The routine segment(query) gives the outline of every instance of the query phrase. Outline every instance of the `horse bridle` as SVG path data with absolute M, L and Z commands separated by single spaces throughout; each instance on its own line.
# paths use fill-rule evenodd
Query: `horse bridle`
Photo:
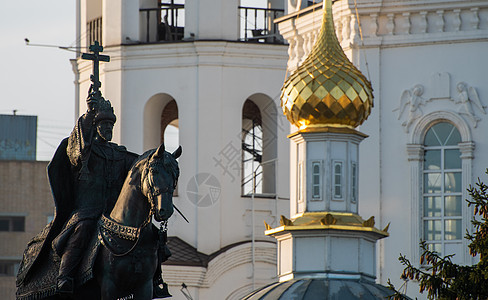
M 154 188 L 154 183 L 148 175 L 150 169 L 148 160 L 145 165 L 141 177 L 141 182 L 139 188 L 142 194 L 144 194 L 143 190 L 145 181 L 147 181 L 148 192 L 146 197 L 151 207 L 150 208 L 148 215 L 142 224 L 138 228 L 119 224 L 106 217 L 102 213 L 102 217 L 100 220 L 100 227 L 116 235 L 121 238 L 128 240 L 135 241 L 134 245 L 126 252 L 121 254 L 113 253 L 107 245 L 105 245 L 107 249 L 109 249 L 112 254 L 116 256 L 124 256 L 130 253 L 135 248 L 138 243 L 141 231 L 144 227 L 151 223 L 156 207 L 155 209 L 154 197 L 155 197 L 164 193 L 172 193 L 174 192 L 167 187 L 163 190 Z M 160 223 L 159 232 L 163 233 L 167 232 L 167 227 L 168 219 Z M 105 244 L 103 237 L 101 240 L 102 244 Z
M 155 207 L 154 198 L 162 194 L 169 194 L 169 193 L 173 194 L 174 189 L 176 186 L 178 180 L 174 179 L 173 189 L 170 190 L 168 186 L 163 189 L 156 189 L 152 180 L 152 176 L 148 176 L 152 169 L 150 164 L 150 160 L 148 160 L 145 166 L 141 175 L 141 181 L 140 188 L 142 193 L 144 194 L 144 183 L 147 182 L 148 191 L 147 192 L 147 198 L 151 207 L 148 217 L 145 222 L 150 222 L 152 217 L 155 213 Z
M 148 197 L 147 197 L 150 203 L 151 207 L 151 212 L 154 213 L 154 204 L 153 197 L 159 195 L 163 193 L 169 193 L 173 194 L 173 192 L 176 188 L 178 182 L 177 178 L 173 178 L 173 187 L 171 191 L 167 186 L 163 191 L 159 190 L 156 190 L 152 181 L 149 181 L 149 176 L 147 176 L 148 170 L 151 168 L 148 168 L 149 162 L 150 161 L 147 161 L 142 174 L 141 175 L 141 192 L 144 186 L 144 182 L 147 178 L 148 182 L 148 187 L 149 191 L 148 193 Z M 180 214 L 187 223 L 189 223 L 188 219 L 187 219 L 181 211 L 173 204 L 173 208 Z

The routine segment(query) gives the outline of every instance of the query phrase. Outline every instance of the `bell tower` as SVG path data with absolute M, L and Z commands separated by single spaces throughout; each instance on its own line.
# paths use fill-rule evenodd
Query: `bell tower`
M 259 286 L 267 284 L 274 280 L 275 249 L 274 238 L 265 236 L 260 220 L 266 219 L 268 223 L 278 226 L 280 214 L 288 214 L 288 183 L 274 178 L 288 178 L 288 146 L 286 140 L 289 126 L 283 126 L 283 116 L 279 113 L 279 96 L 288 57 L 287 48 L 273 21 L 284 15 L 284 0 L 264 0 L 259 5 L 238 0 L 78 0 L 78 12 L 79 46 L 83 48 L 92 40 L 98 40 L 111 61 L 100 65 L 101 92 L 112 104 L 118 119 L 113 140 L 136 154 L 157 147 L 164 141 L 169 152 L 179 147 L 170 143 L 172 136 L 182 147 L 183 153 L 179 160 L 180 174 L 177 191 L 172 200 L 189 222 L 176 212 L 169 220 L 168 232 L 170 248 L 174 254 L 163 266 L 164 279 L 168 282 L 170 291 L 180 294 L 181 283 L 185 283 L 190 294 L 197 299 L 237 298 Z M 86 93 L 90 85 L 91 62 L 79 59 L 74 63 L 78 93 L 77 107 L 84 112 Z M 278 157 L 286 158 L 278 162 Z

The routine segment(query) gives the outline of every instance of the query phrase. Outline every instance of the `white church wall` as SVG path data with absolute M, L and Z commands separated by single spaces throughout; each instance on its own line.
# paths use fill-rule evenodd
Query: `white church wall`
M 381 131 L 377 133 L 369 133 L 367 124 L 361 128 L 364 132 L 373 136 L 377 134 L 380 138 L 366 139 L 361 148 L 363 158 L 371 154 L 364 151 L 373 147 L 373 143 L 379 142 L 381 162 L 380 167 L 380 177 L 365 176 L 364 159 L 361 160 L 362 166 L 361 187 L 361 205 L 368 207 L 377 200 L 364 195 L 373 194 L 376 186 L 380 187 L 382 221 L 385 223 L 392 222 L 390 229 L 390 237 L 381 241 L 381 265 L 380 280 L 383 285 L 389 278 L 399 286 L 402 282 L 398 280 L 403 268 L 397 260 L 400 253 L 405 254 L 416 263 L 419 257 L 417 244 L 419 233 L 415 234 L 422 225 L 412 220 L 411 215 L 421 207 L 422 203 L 412 203 L 412 198 L 422 201 L 412 196 L 413 191 L 411 187 L 412 179 L 423 180 L 418 175 L 412 174 L 407 153 L 407 144 L 411 143 L 412 130 L 419 120 L 413 120 L 408 129 L 401 124 L 406 121 L 409 126 L 406 110 L 398 121 L 398 111 L 393 111 L 400 106 L 400 100 L 403 92 L 419 84 L 424 85 L 424 92 L 421 96 L 425 100 L 420 107 L 423 116 L 433 112 L 449 111 L 458 115 L 459 106 L 454 102 L 459 96 L 456 86 L 458 82 L 467 82 L 477 90 L 479 95 L 487 95 L 486 81 L 480 72 L 485 68 L 487 63 L 482 57 L 481 52 L 488 50 L 486 42 L 474 42 L 470 43 L 391 48 L 381 49 L 381 89 L 374 94 L 381 104 L 374 108 L 380 112 L 376 115 L 380 122 Z M 475 148 L 471 181 L 482 175 L 488 163 L 488 158 L 479 152 L 479 148 L 487 148 L 482 134 L 488 127 L 485 115 L 474 108 L 475 114 L 481 118 L 476 127 L 469 119 L 464 121 L 469 124 L 475 144 Z M 469 264 L 472 260 L 463 249 L 455 260 Z M 471 213 L 465 206 L 464 223 L 468 227 Z M 439 84 L 440 78 L 437 73 L 449 75 Z M 440 95 L 450 98 L 429 100 Z M 437 87 L 443 87 L 448 90 L 439 91 Z M 372 122 L 373 113 L 367 123 Z M 481 102 L 487 99 L 480 96 Z M 417 289 L 411 286 L 408 291 Z
M 210 41 L 165 44 L 118 46 L 133 41 L 144 40 L 138 2 L 145 7 L 154 7 L 147 1 L 122 1 L 106 0 L 102 2 L 105 54 L 112 56 L 110 63 L 100 63 L 103 96 L 112 102 L 118 119 L 114 129 L 114 142 L 127 146 L 130 151 L 140 153 L 159 144 L 161 111 L 170 97 L 175 98 L 179 111 L 179 140 L 183 148 L 179 193 L 174 202 L 190 221 L 189 225 L 176 212 L 170 221 L 169 234 L 178 236 L 208 255 L 231 243 L 251 239 L 253 226 L 255 239 L 264 239 L 262 220 L 275 227 L 279 223 L 279 215 L 289 216 L 289 195 L 297 196 L 289 179 L 289 158 L 296 150 L 286 137 L 291 130 L 279 107 L 279 91 L 284 78 L 287 56 L 286 47 L 275 45 L 256 45 Z M 483 1 L 454 1 L 417 4 L 408 12 L 394 1 L 383 1 L 385 6 L 381 11 L 377 1 L 368 1 L 369 6 L 358 3 L 366 50 L 358 50 L 359 36 L 347 5 L 342 0 L 334 13 L 339 39 L 351 59 L 366 74 L 373 84 L 375 104 L 370 117 L 358 130 L 370 136 L 361 143 L 359 157 L 359 214 L 365 218 L 375 215 L 376 227 L 383 228 L 390 222 L 390 237 L 379 241 L 377 276 L 380 283 L 385 284 L 389 278 L 399 287 L 402 283 L 398 278 L 403 269 L 397 259 L 401 252 L 411 258 L 418 257 L 417 248 L 420 225 L 420 197 L 415 198 L 411 180 L 421 181 L 421 176 L 408 159 L 407 145 L 412 143 L 412 132 L 418 120 L 413 120 L 406 133 L 407 110 L 398 121 L 398 109 L 402 93 L 420 83 L 424 88 L 423 99 L 445 97 L 426 102 L 420 106 L 423 115 L 446 110 L 458 114 L 459 105 L 448 99 L 458 100 L 457 83 L 462 82 L 476 89 L 482 103 L 488 106 L 488 86 L 483 71 L 488 69 L 486 31 L 488 24 L 488 9 Z M 235 160 L 234 170 L 227 166 L 230 174 L 216 163 L 229 148 L 240 150 L 242 106 L 246 99 L 259 93 L 273 100 L 277 107 L 277 171 L 278 198 L 255 198 L 253 223 L 251 198 L 241 196 L 240 153 Z M 188 1 L 186 12 L 187 23 L 185 33 L 187 38 L 193 33 L 200 38 L 237 40 L 239 23 L 230 20 L 237 17 L 237 2 L 221 0 L 215 11 L 206 1 Z M 470 177 L 473 183 L 479 177 L 486 179 L 484 172 L 488 165 L 488 142 L 485 138 L 488 122 L 487 116 L 474 108 L 475 115 L 481 118 L 475 128 L 471 119 L 466 119 L 475 146 Z M 309 51 L 318 31 L 313 22 L 320 23 L 321 12 L 317 11 L 308 22 L 287 27 L 291 46 L 289 52 L 295 64 Z M 212 174 L 221 187 L 217 201 L 207 206 L 198 205 L 195 194 L 188 193 L 190 182 L 199 174 Z M 85 99 L 90 85 L 91 62 L 79 60 L 77 67 L 80 74 L 77 106 L 81 115 L 86 111 Z M 86 1 L 80 0 L 80 31 L 84 33 L 86 23 L 92 14 Z M 227 274 L 228 278 L 241 278 L 241 266 Z M 445 80 L 433 80 L 433 74 L 448 74 L 447 89 Z M 410 282 L 409 295 L 416 297 L 418 289 Z M 464 209 L 465 224 L 469 224 L 470 211 Z M 202 299 L 213 294 L 209 290 L 200 292 Z M 231 283 L 217 280 L 216 289 Z M 468 263 L 471 259 L 464 251 L 462 259 Z M 244 291 L 229 291 L 234 296 Z
M 104 46 L 114 46 L 126 43 L 132 41 L 136 41 L 140 40 L 140 24 L 139 1 L 129 0 L 102 0 L 103 14 L 102 22 L 103 34 L 102 34 Z
M 102 63 L 102 89 L 104 97 L 111 101 L 118 119 L 114 132 L 114 142 L 125 145 L 130 151 L 139 153 L 159 145 L 161 113 L 166 103 L 174 99 L 178 105 L 179 139 L 184 151 L 180 161 L 181 172 L 178 195 L 174 201 L 190 221 L 188 225 L 176 212 L 170 223 L 170 235 L 176 235 L 198 248 L 202 252 L 209 254 L 229 244 L 251 238 L 252 226 L 252 210 L 250 198 L 241 198 L 240 160 L 242 105 L 250 97 L 263 97 L 262 110 L 269 110 L 266 105 L 276 105 L 272 116 L 264 115 L 264 122 L 273 119 L 275 130 L 270 136 L 278 141 L 286 141 L 287 127 L 279 110 L 279 88 L 282 83 L 283 63 L 286 53 L 282 46 L 264 46 L 259 53 L 252 46 L 222 42 L 197 42 L 165 45 L 152 45 L 105 48 L 105 53 L 111 56 L 111 63 Z M 263 219 L 270 224 L 278 222 L 277 211 L 287 214 L 288 185 L 278 181 L 280 201 L 273 198 L 255 198 L 254 233 L 256 239 L 271 239 L 264 236 Z M 213 174 L 221 186 L 219 200 L 210 206 L 198 207 L 196 198 L 187 194 L 188 184 L 199 173 Z M 228 166 L 230 174 L 220 168 L 216 160 L 229 147 L 240 153 L 234 157 L 233 166 Z M 280 178 L 288 178 L 288 160 L 280 160 L 276 173 L 280 172 Z M 288 157 L 287 144 L 278 142 L 271 156 L 282 153 L 283 157 Z M 84 76 L 80 90 L 82 102 L 84 85 L 88 89 L 88 76 Z M 86 75 L 89 70 L 85 61 L 78 64 L 83 67 Z M 85 103 L 78 103 L 82 108 Z
M 421 196 L 416 196 L 421 186 L 422 174 L 411 174 L 420 172 L 418 165 L 422 160 L 418 161 L 416 169 L 412 167 L 411 158 L 415 149 L 406 147 L 412 143 L 412 131 L 419 119 L 408 122 L 408 107 L 399 121 L 398 116 L 402 93 L 407 90 L 413 91 L 415 85 L 422 84 L 425 101 L 420 107 L 423 116 L 436 112 L 449 111 L 463 119 L 469 128 L 474 144 L 473 159 L 463 158 L 463 169 L 470 172 L 463 180 L 466 188 L 468 182 L 475 182 L 477 177 L 487 178 L 484 173 L 488 165 L 487 146 L 483 134 L 488 128 L 486 115 L 473 106 L 474 115 L 481 119 L 477 123 L 468 115 L 459 115 L 460 105 L 455 103 L 460 96 L 456 86 L 461 82 L 475 89 L 483 105 L 488 105 L 486 77 L 483 73 L 488 62 L 484 57 L 488 49 L 486 40 L 487 16 L 486 3 L 461 1 L 439 2 L 420 1 L 410 7 L 400 6 L 398 1 L 357 1 L 364 39 L 364 46 L 360 40 L 358 29 L 353 21 L 356 12 L 341 0 L 334 5 L 334 17 L 339 40 L 350 58 L 371 81 L 374 89 L 375 103 L 369 118 L 358 130 L 370 136 L 360 144 L 359 212 L 364 218 L 374 216 L 378 228 L 383 228 L 391 221 L 389 237 L 380 241 L 377 254 L 378 260 L 378 281 L 384 285 L 389 278 L 399 287 L 403 282 L 398 279 L 403 269 L 398 260 L 399 253 L 405 254 L 416 263 L 419 257 L 418 244 L 421 233 Z M 310 43 L 315 40 L 319 25 L 311 26 L 313 19 L 320 19 L 321 12 L 314 12 L 295 23 L 285 20 L 280 25 L 281 32 L 290 43 L 288 68 L 293 69 L 310 51 Z M 468 263 L 475 261 L 466 252 L 465 248 L 457 254 L 459 260 Z M 463 208 L 463 225 L 468 226 L 473 211 Z M 418 297 L 418 288 L 410 281 L 408 291 L 410 297 Z M 462 145 L 466 149 L 463 155 L 468 156 L 470 145 Z M 412 181 L 418 182 L 416 191 Z M 418 220 L 412 220 L 414 214 Z M 291 153 L 296 153 L 292 146 Z
M 279 225 L 279 215 L 289 215 L 289 172 L 288 123 L 281 113 L 279 96 L 284 77 L 287 55 L 286 46 L 227 42 L 221 40 L 238 40 L 239 33 L 238 1 L 219 0 L 185 1 L 185 38 L 201 40 L 193 42 L 137 44 L 146 41 L 145 13 L 138 8 L 155 8 L 158 1 L 150 0 L 129 1 L 107 0 L 79 0 L 78 36 L 86 37 L 87 21 L 93 14 L 87 11 L 87 5 L 97 6 L 96 15 L 102 17 L 104 54 L 111 56 L 111 62 L 100 62 L 101 91 L 104 97 L 112 102 L 117 119 L 114 129 L 113 141 L 139 154 L 160 144 L 161 134 L 161 113 L 167 103 L 174 98 L 178 108 L 178 135 L 184 152 L 179 160 L 181 173 L 178 186 L 178 192 L 173 201 L 189 220 L 189 225 L 176 211 L 169 221 L 169 235 L 177 236 L 207 255 L 233 243 L 256 239 L 254 282 L 252 286 L 251 242 L 215 257 L 206 268 L 180 267 L 165 266 L 164 277 L 168 282 L 175 299 L 184 299 L 179 290 L 182 282 L 186 282 L 194 299 L 220 299 L 227 296 L 231 299 L 238 299 L 252 290 L 276 280 L 276 247 L 264 233 L 263 220 L 274 226 Z M 242 106 L 248 97 L 259 102 L 264 122 L 271 122 L 273 128 L 265 138 L 277 141 L 265 150 L 264 160 L 277 158 L 274 177 L 266 178 L 267 186 L 277 185 L 276 197 L 256 197 L 253 204 L 250 198 L 241 196 L 241 146 Z M 89 77 L 92 71 L 92 62 L 79 59 L 73 66 L 79 76 L 77 83 L 76 107 L 79 116 L 86 111 L 85 99 L 91 83 Z M 233 160 L 223 167 L 216 163 L 229 148 L 235 152 Z M 197 178 L 208 180 L 211 184 L 193 184 Z M 87 38 L 79 40 L 79 46 L 87 46 Z M 156 27 L 150 27 L 150 33 L 155 33 Z M 276 107 L 268 112 L 268 104 Z M 215 198 L 208 197 L 213 191 Z
M 185 16 L 186 20 L 193 20 L 189 22 L 187 21 L 185 25 L 185 37 L 190 37 L 192 33 L 196 39 L 214 39 L 237 40 L 238 36 L 238 8 L 237 10 L 238 0 L 205 0 L 201 1 L 186 1 L 185 6 L 186 13 Z

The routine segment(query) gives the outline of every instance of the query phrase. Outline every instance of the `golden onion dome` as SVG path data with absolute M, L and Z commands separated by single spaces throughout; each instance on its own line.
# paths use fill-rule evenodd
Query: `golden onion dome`
M 332 14 L 332 0 L 325 0 L 324 4 L 323 22 L 319 36 L 312 50 L 304 62 L 286 80 L 282 88 L 281 101 L 282 108 L 289 121 L 301 129 L 312 127 L 344 126 L 354 128 L 363 123 L 369 115 L 373 104 L 372 85 L 366 78 L 349 60 L 342 49 L 336 36 Z

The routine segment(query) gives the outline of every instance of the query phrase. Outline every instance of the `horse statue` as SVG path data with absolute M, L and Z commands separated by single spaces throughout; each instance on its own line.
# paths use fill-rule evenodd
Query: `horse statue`
M 115 205 L 109 215 L 102 215 L 96 235 L 92 239 L 90 247 L 91 251 L 85 255 L 77 271 L 77 279 L 78 283 L 73 296 L 68 297 L 57 295 L 54 287 L 56 282 L 48 279 L 54 277 L 45 271 L 49 266 L 59 266 L 59 259 L 50 251 L 49 257 L 51 261 L 43 262 L 45 266 L 37 266 L 34 271 L 40 274 L 30 274 L 29 279 L 21 278 L 21 286 L 17 293 L 17 299 L 136 299 L 140 300 L 153 299 L 153 278 L 156 271 L 161 272 L 160 262 L 165 248 L 160 246 L 160 241 L 166 237 L 166 222 L 173 212 L 173 204 L 172 197 L 179 175 L 179 168 L 176 160 L 181 154 L 181 146 L 173 153 L 166 152 L 163 144 L 159 148 L 147 151 L 136 159 L 127 176 Z M 29 291 L 29 288 L 22 289 L 23 280 L 32 281 L 44 281 L 44 286 L 37 285 L 42 292 Z M 153 216 L 157 222 L 162 222 L 159 231 L 152 223 Z M 31 245 L 35 246 L 36 238 L 28 244 L 27 254 Z M 46 287 L 46 281 L 51 285 Z M 23 265 L 26 259 L 25 253 Z
M 172 198 L 179 174 L 178 164 L 176 160 L 181 154 L 181 147 L 172 154 L 165 152 L 163 144 L 155 151 L 146 152 L 135 162 L 127 177 L 117 201 L 109 217 L 102 215 L 99 237 L 103 245 L 96 261 L 95 268 L 97 270 L 95 276 L 101 288 L 101 299 L 152 299 L 153 291 L 153 275 L 158 268 L 158 253 L 159 245 L 152 225 L 152 215 L 157 222 L 166 222 L 173 212 L 173 205 Z

